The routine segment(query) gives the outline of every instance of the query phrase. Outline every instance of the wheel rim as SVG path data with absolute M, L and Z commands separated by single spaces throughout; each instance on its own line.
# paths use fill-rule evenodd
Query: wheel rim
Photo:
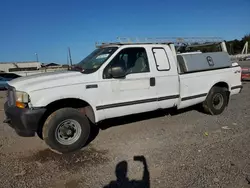
M 222 108 L 224 101 L 223 95 L 219 93 L 215 94 L 213 97 L 213 101 L 212 99 L 213 103 L 213 107 L 218 110 Z
M 81 132 L 82 131 L 81 128 L 80 124 L 75 120 L 71 119 L 66 119 L 68 120 L 65 120 L 58 125 L 55 134 L 56 140 L 61 144 L 66 145 L 70 145 L 74 143 L 80 138 Z

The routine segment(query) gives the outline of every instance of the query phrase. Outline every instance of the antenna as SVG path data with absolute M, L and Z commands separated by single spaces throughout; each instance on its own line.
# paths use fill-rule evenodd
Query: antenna
M 38 54 L 36 53 L 35 52 L 36 58 L 36 62 L 39 62 L 38 58 Z
M 67 54 L 67 59 L 68 71 L 70 69 L 69 58 L 68 52 Z
M 72 67 L 72 61 L 70 49 L 68 46 L 68 53 L 69 57 L 70 67 Z

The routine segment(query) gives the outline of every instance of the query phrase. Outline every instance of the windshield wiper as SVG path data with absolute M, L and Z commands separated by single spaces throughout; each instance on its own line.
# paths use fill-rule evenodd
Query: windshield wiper
M 85 69 L 79 66 L 75 65 L 74 64 L 70 70 L 71 71 L 76 71 L 80 72 L 84 74 L 89 74 L 94 72 L 98 69 L 95 68 L 91 69 Z
M 77 71 L 82 72 L 83 69 L 79 66 L 75 65 L 73 65 L 70 70 L 71 71 Z
M 98 69 L 94 68 L 96 69 L 83 69 L 81 72 L 84 74 L 89 74 L 94 72 Z

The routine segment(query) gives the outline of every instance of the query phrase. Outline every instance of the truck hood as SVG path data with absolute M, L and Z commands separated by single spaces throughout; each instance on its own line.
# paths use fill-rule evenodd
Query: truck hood
M 46 89 L 50 88 L 63 86 L 73 84 L 82 83 L 83 81 L 83 76 L 85 82 L 85 78 L 90 77 L 88 74 L 82 74 L 81 72 L 75 71 L 55 71 L 57 72 L 44 73 L 33 75 L 20 77 L 8 82 L 9 85 L 15 87 L 16 89 L 17 90 L 22 91 L 29 92 L 37 90 Z

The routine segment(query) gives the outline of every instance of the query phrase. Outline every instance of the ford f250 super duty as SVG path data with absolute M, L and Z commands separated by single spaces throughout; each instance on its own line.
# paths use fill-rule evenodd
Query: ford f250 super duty
M 106 119 L 162 109 L 171 108 L 180 109 L 199 104 L 203 107 L 204 112 L 214 115 L 221 114 L 228 104 L 231 96 L 240 93 L 242 88 L 241 77 L 241 67 L 233 66 L 226 51 L 207 53 L 177 53 L 173 44 L 157 43 L 106 43 L 101 45 L 77 65 L 78 71 L 73 70 L 62 72 L 46 73 L 18 78 L 8 82 L 8 96 L 4 107 L 6 118 L 4 122 L 9 124 L 21 136 L 32 136 L 36 134 L 43 139 L 50 148 L 60 153 L 66 153 L 81 149 L 86 143 L 89 137 L 91 127 L 101 121 Z

